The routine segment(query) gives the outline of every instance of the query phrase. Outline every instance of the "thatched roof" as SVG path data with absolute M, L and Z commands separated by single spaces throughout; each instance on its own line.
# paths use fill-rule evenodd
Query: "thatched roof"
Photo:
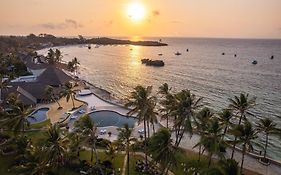
M 39 82 L 46 85 L 57 86 L 58 86 L 62 85 L 71 80 L 72 80 L 72 78 L 66 74 L 66 73 L 59 69 L 53 66 L 50 66 L 38 77 L 37 82 Z

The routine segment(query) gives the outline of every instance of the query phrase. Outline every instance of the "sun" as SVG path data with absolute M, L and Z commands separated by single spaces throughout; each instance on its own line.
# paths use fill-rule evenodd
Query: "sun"
M 135 2 L 130 4 L 127 6 L 127 14 L 130 19 L 137 22 L 138 21 L 140 21 L 144 19 L 145 15 L 145 9 L 143 5 L 139 3 Z

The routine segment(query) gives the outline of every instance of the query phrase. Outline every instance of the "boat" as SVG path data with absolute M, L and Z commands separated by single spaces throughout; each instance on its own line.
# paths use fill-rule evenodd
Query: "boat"
M 177 52 L 174 54 L 178 56 L 182 54 L 181 53 L 177 51 Z
M 155 60 L 147 59 L 143 59 L 141 60 L 142 64 L 146 64 L 144 65 L 148 66 L 163 67 L 165 64 L 163 60 Z
M 258 62 L 255 60 L 253 60 L 252 63 L 254 65 L 256 65 Z
M 235 55 L 234 53 L 234 57 L 237 57 L 236 53 Z
M 223 55 L 225 55 L 224 51 L 222 54 Z
M 274 55 L 273 54 L 270 58 L 270 59 L 274 59 Z
M 159 52 L 158 56 L 162 56 L 164 54 L 160 53 Z
M 186 49 L 186 52 L 189 52 L 189 49 Z
M 89 43 L 88 48 L 89 49 L 91 49 L 91 45 Z

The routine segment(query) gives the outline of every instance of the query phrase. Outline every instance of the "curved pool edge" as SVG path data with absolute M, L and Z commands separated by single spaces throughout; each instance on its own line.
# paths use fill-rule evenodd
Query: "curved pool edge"
M 35 124 L 41 123 L 51 119 L 49 118 L 48 114 L 49 110 L 50 112 L 50 108 L 48 107 L 41 107 L 36 109 L 28 115 L 27 118 L 31 116 L 35 113 L 39 111 L 40 110 L 44 109 L 48 109 L 45 114 L 46 115 L 46 119 L 41 121 L 36 122 L 38 121 L 36 121 L 31 123 L 29 120 L 30 125 Z

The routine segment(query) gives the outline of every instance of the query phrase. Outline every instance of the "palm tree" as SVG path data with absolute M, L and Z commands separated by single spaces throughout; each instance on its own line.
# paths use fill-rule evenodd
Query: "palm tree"
M 196 114 L 195 118 L 194 123 L 198 132 L 201 137 L 202 138 L 207 131 L 208 125 L 208 123 L 210 119 L 214 114 L 209 108 L 206 107 L 204 108 Z M 199 146 L 198 159 L 199 162 L 201 158 L 201 154 L 203 154 L 204 150 L 202 150 L 202 145 L 200 141 L 196 146 Z
M 212 118 L 212 119 L 208 121 L 206 129 L 206 131 L 203 131 L 201 138 L 198 144 L 194 146 L 201 145 L 203 145 L 205 149 L 208 152 L 209 156 L 208 155 L 209 159 L 208 168 L 211 164 L 212 156 L 215 155 L 219 157 L 220 158 L 224 157 L 225 149 L 225 145 L 223 141 L 222 140 L 223 132 L 223 128 L 220 124 L 217 118 Z
M 149 87 L 145 88 L 141 86 L 137 86 L 138 87 L 135 87 L 133 93 L 132 91 L 129 99 L 128 100 L 128 104 L 127 102 L 126 107 L 132 107 L 132 108 L 128 113 L 128 115 L 138 114 L 137 115 L 139 123 L 142 122 L 143 122 L 144 130 L 144 142 L 145 142 L 144 146 L 145 156 L 145 161 L 147 165 L 147 140 L 147 126 L 149 126 L 149 119 L 151 115 L 154 115 L 154 107 L 151 106 L 155 104 L 156 98 L 153 96 L 151 96 L 152 88 L 152 86 L 147 86 Z
M 68 134 L 68 135 L 70 141 L 70 145 L 69 147 L 72 152 L 76 152 L 76 155 L 75 156 L 79 158 L 80 158 L 80 153 L 81 145 L 82 141 L 81 134 L 77 132 L 72 132 Z
M 223 173 L 226 175 L 238 175 L 239 173 L 238 161 L 237 163 L 235 160 L 229 159 L 225 159 L 227 160 L 223 160 L 219 161 L 219 164 L 221 168 Z
M 234 95 L 234 99 L 229 99 L 230 103 L 229 105 L 229 109 L 236 113 L 236 115 L 240 114 L 239 119 L 238 125 L 240 125 L 243 118 L 246 122 L 247 121 L 246 114 L 253 115 L 253 114 L 249 112 L 249 108 L 250 109 L 254 107 L 256 103 L 255 104 L 256 98 L 254 97 L 249 99 L 249 94 L 244 95 L 246 94 L 241 93 L 240 96 L 241 97 L 235 96 Z M 235 141 L 233 145 L 231 158 L 232 160 L 234 155 L 235 149 L 235 145 L 236 147 Z
M 71 97 L 71 99 L 73 104 L 73 109 L 75 108 L 74 97 L 74 95 L 77 93 L 73 90 L 73 86 L 70 82 L 66 82 L 61 93 L 62 93 L 62 96 L 66 97 L 66 98 L 67 103 Z
M 58 109 L 62 109 L 62 107 L 58 101 L 55 97 L 54 91 L 53 87 L 48 85 L 45 89 L 45 95 L 48 99 L 49 98 L 57 103 L 59 107 L 58 108 Z
M 118 150 L 118 148 L 115 143 L 110 142 L 106 147 L 106 151 L 105 152 L 108 157 L 110 157 L 110 161 L 112 162 L 113 165 L 113 161 L 115 157 Z
M 160 117 L 163 119 L 166 119 L 166 127 L 169 128 L 169 123 L 170 115 L 173 103 L 174 103 L 174 96 L 170 93 L 171 89 L 168 85 L 169 84 L 165 83 L 159 87 L 159 89 L 158 93 L 162 95 L 162 99 L 160 100 L 160 104 L 162 108 L 159 110 L 164 114 Z
M 93 161 L 93 157 L 95 153 L 95 157 L 96 165 L 97 165 L 99 169 L 101 174 L 103 174 L 102 168 L 100 167 L 99 162 L 98 156 L 96 148 L 97 136 L 97 129 L 94 123 L 91 119 L 89 115 L 84 115 L 74 124 L 75 128 L 75 132 L 76 132 L 80 133 L 82 138 L 81 139 L 91 147 L 91 162 Z
M 173 146 L 173 142 L 171 138 L 171 134 L 169 130 L 166 128 L 162 128 L 154 134 L 151 138 L 149 144 L 149 149 L 152 154 L 155 161 L 161 163 L 161 164 L 163 168 L 162 174 L 167 174 L 169 167 L 177 162 L 176 159 L 175 155 L 176 151 L 176 147 Z
M 8 87 L 8 81 L 4 79 L 3 80 L 3 75 L 0 75 L 0 105 L 2 102 L 2 91 L 3 89 L 7 89 Z
M 120 142 L 125 142 L 126 147 L 125 150 L 126 148 L 127 162 L 127 175 L 131 174 L 129 172 L 129 158 L 130 146 L 131 142 L 137 141 L 136 140 L 136 139 L 131 137 L 132 131 L 133 130 L 129 128 L 128 124 L 126 124 L 125 123 L 124 128 L 118 128 L 119 132 L 118 139 Z
M 255 129 L 253 128 L 251 123 L 247 121 L 246 121 L 244 125 L 238 125 L 233 129 L 230 132 L 236 137 L 234 138 L 238 138 L 233 141 L 234 142 L 239 144 L 240 142 L 242 145 L 242 158 L 241 165 L 240 174 L 242 174 L 243 165 L 244 161 L 244 157 L 247 150 L 252 151 L 253 149 L 253 140 L 257 138 L 257 133 Z
M 53 49 L 49 49 L 47 55 L 46 59 L 49 64 L 55 64 L 56 60 L 55 62 L 55 53 Z
M 44 155 L 46 163 L 50 165 L 52 167 L 56 169 L 63 165 L 64 165 L 65 162 L 64 161 L 66 157 L 67 151 L 67 142 L 66 137 L 63 137 L 63 136 L 60 129 L 58 124 L 55 124 L 50 126 L 47 132 L 47 141 L 45 146 L 43 150 L 44 150 L 45 154 Z
M 264 154 L 263 161 L 266 161 L 266 157 L 268 142 L 268 138 L 270 134 L 279 134 L 277 133 L 281 131 L 277 129 L 276 125 L 277 125 L 272 119 L 268 118 L 263 118 L 265 119 L 260 119 L 257 125 L 257 130 L 260 132 L 264 132 L 266 137 L 266 140 L 264 150 Z
M 61 61 L 62 55 L 60 50 L 58 49 L 56 49 L 55 52 L 54 57 L 55 55 L 55 61 L 56 63 Z
M 2 125 L 7 127 L 13 130 L 15 133 L 20 132 L 23 134 L 24 134 L 26 127 L 28 127 L 30 124 L 27 118 L 32 111 L 31 107 L 30 106 L 26 107 L 23 103 L 18 101 L 16 104 L 11 105 L 12 111 L 3 122 Z
M 80 63 L 76 57 L 75 56 L 73 60 L 72 60 L 74 67 L 74 68 L 77 72 L 78 65 L 80 65 Z
M 220 113 L 219 114 L 219 119 L 222 124 L 223 124 L 224 128 L 224 129 L 223 135 L 222 140 L 227 132 L 228 128 L 232 123 L 231 122 L 231 120 L 233 116 L 230 110 L 226 109 L 225 109 Z
M 173 116 L 175 116 L 174 126 L 176 135 L 175 146 L 178 147 L 185 132 L 190 132 L 188 133 L 193 134 L 192 121 L 194 118 L 195 111 L 201 107 L 202 107 L 201 100 L 202 102 L 202 98 L 198 98 L 188 90 L 183 90 L 178 93 L 174 95 L 175 99 L 175 103 L 173 104 L 173 108 L 171 114 Z

